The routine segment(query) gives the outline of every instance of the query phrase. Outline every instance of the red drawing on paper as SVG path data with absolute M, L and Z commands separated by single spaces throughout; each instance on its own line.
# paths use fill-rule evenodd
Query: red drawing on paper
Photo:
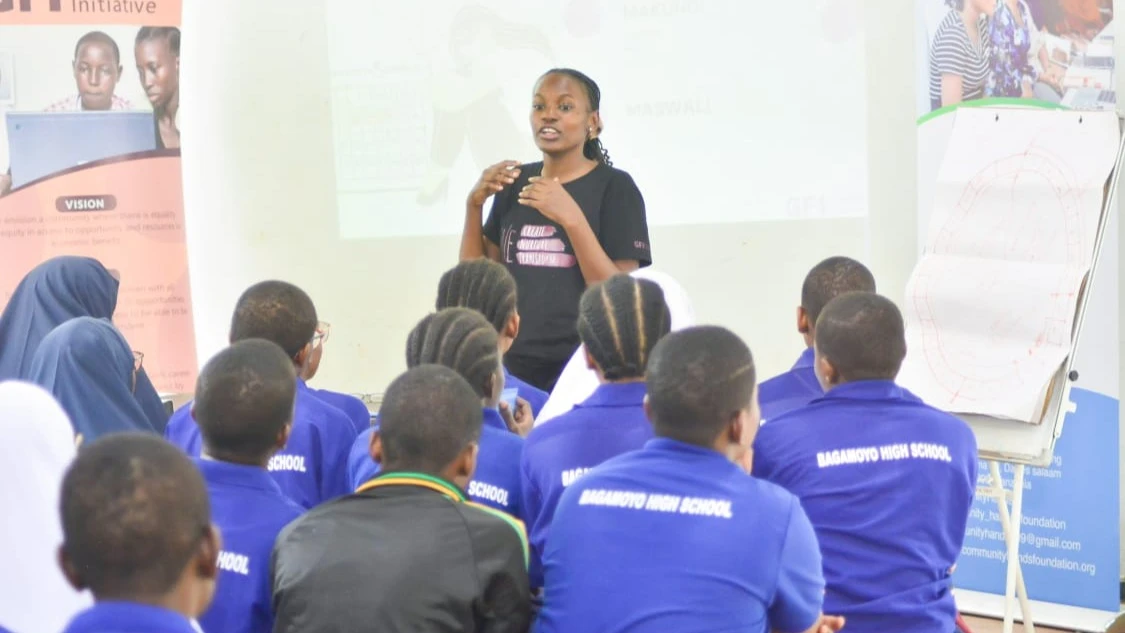
M 1073 176 L 1054 155 L 1035 149 L 993 161 L 967 183 L 943 224 L 934 232 L 925 256 L 915 272 L 907 298 L 916 328 L 912 343 L 918 345 L 934 384 L 929 397 L 941 396 L 942 401 L 932 403 L 951 410 L 976 410 L 977 405 L 1014 391 L 1040 390 L 1045 386 L 1044 369 L 1049 376 L 1068 350 L 1078 292 L 1092 252 L 1089 218 L 1083 218 L 1082 198 L 1088 191 L 1075 184 Z M 948 333 L 973 331 L 972 343 Z

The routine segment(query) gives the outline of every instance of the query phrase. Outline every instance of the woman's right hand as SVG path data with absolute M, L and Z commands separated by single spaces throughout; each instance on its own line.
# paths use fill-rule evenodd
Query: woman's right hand
M 484 170 L 480 178 L 469 195 L 468 202 L 471 206 L 482 208 L 487 198 L 502 190 L 507 186 L 513 184 L 520 173 L 520 162 L 509 160 L 493 165 Z

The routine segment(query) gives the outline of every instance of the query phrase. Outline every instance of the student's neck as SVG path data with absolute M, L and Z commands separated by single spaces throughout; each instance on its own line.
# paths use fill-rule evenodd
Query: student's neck
M 449 469 L 445 469 L 439 472 L 433 472 L 430 468 L 414 467 L 408 464 L 399 464 L 385 463 L 381 464 L 383 473 L 406 473 L 429 476 L 437 478 L 452 484 L 463 489 L 464 487 L 459 484 L 457 474 Z
M 195 607 L 198 602 L 192 592 L 182 586 L 177 586 L 167 593 L 157 595 L 108 592 L 99 592 L 94 595 L 96 603 L 107 602 L 123 602 L 161 608 L 177 613 L 188 619 L 194 619 L 198 615 L 195 611 Z
M 644 383 L 645 381 L 644 376 L 631 378 L 614 380 L 608 380 L 599 371 L 598 375 L 599 383 L 603 385 L 610 384 L 620 384 L 622 385 L 627 384 Z
M 268 468 L 269 457 L 257 460 L 249 459 L 239 456 L 227 454 L 221 451 L 205 451 L 201 451 L 201 460 L 224 462 L 245 466 L 258 467 L 264 469 Z
M 962 17 L 965 22 L 967 27 L 976 28 L 978 20 L 981 14 L 980 10 L 971 5 L 971 0 L 965 0 L 965 5 L 961 12 Z
M 584 175 L 596 167 L 597 163 L 585 157 L 580 150 L 560 156 L 544 155 L 542 178 L 556 178 L 564 183 L 575 179 Z
M 855 384 L 869 382 L 893 382 L 896 378 L 870 377 L 872 378 L 850 379 L 845 379 L 841 378 L 838 382 L 828 385 L 826 391 L 830 391 L 838 387 Z

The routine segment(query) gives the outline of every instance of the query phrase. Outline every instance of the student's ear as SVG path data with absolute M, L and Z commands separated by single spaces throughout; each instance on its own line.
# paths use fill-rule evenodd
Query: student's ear
M 750 409 L 743 409 L 734 415 L 728 425 L 726 434 L 727 448 L 727 456 L 729 460 L 743 467 L 748 473 L 752 460 L 752 446 L 758 428 L 758 424 Z
M 469 482 L 472 478 L 476 468 L 479 449 L 479 445 L 477 441 L 473 441 L 464 447 L 443 473 L 446 478 L 463 490 L 467 489 Z
M 521 321 L 519 313 L 514 311 L 507 321 L 501 334 L 503 336 L 514 340 L 518 337 Z
M 821 355 L 819 351 L 815 354 L 814 367 L 814 372 L 823 390 L 826 392 L 841 382 L 841 377 L 839 372 L 828 358 Z
M 490 374 L 484 385 L 484 393 L 489 394 L 489 396 L 483 404 L 486 406 L 495 405 L 501 397 L 505 381 L 502 366 L 498 366 L 497 370 Z
M 587 368 L 593 371 L 598 371 L 598 365 L 586 346 L 583 343 L 582 348 Z
M 588 133 L 588 138 L 591 139 L 597 138 L 604 129 L 602 119 L 601 121 L 600 112 L 591 112 L 588 125 L 590 129 Z
M 303 379 L 304 373 L 312 356 L 313 348 L 312 344 L 310 341 L 302 348 L 294 358 L 294 363 L 298 369 L 298 373 Z
M 811 331 L 811 326 L 807 312 L 803 306 L 798 306 L 797 311 L 797 329 L 800 334 L 809 334 Z
M 383 446 L 380 434 L 378 428 L 372 433 L 369 445 L 369 454 L 373 461 L 381 465 L 384 459 Z
M 214 580 L 219 574 L 217 563 L 222 544 L 222 538 L 218 527 L 212 523 L 206 528 L 194 561 L 194 570 L 197 577 L 202 580 Z
M 275 442 L 275 452 L 279 452 L 285 449 L 292 430 L 292 420 L 283 427 L 283 429 L 279 432 Z
M 646 394 L 643 399 L 643 409 L 644 413 L 650 424 L 653 422 L 652 408 L 650 403 L 649 396 Z
M 59 566 L 68 583 L 77 591 L 82 591 L 88 588 L 87 584 L 81 574 L 79 569 L 73 562 L 67 552 L 64 544 L 59 546 L 57 553 L 57 558 Z
M 222 545 L 222 538 L 218 527 L 212 523 L 205 529 L 203 537 L 196 554 L 190 563 L 190 567 L 187 571 L 197 582 L 197 591 L 192 595 L 193 603 L 188 607 L 192 610 L 188 615 L 194 619 L 206 612 L 215 594 L 219 571 L 218 566 L 218 559 Z

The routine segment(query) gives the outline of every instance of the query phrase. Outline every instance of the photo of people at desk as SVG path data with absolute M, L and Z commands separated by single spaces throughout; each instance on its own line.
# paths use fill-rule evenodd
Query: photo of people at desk
M 142 27 L 111 27 L 83 32 L 75 41 L 67 34 L 68 47 L 74 42 L 69 71 L 72 91 L 68 94 L 61 89 L 66 75 L 58 53 L 44 51 L 46 41 L 52 45 L 63 35 L 59 27 L 9 27 L 14 38 L 0 37 L 13 57 L 14 77 L 5 78 L 13 84 L 18 100 L 4 111 L 7 159 L 0 163 L 0 196 L 46 177 L 93 162 L 130 154 L 181 147 L 178 122 L 180 30 L 176 27 L 146 26 Z M 125 36 L 132 45 L 132 55 L 119 44 Z
M 1083 110 L 1108 110 L 1115 106 L 1113 45 L 1114 41 L 1112 0 L 920 0 L 920 14 L 929 44 L 925 77 L 920 78 L 920 88 L 928 91 L 928 108 L 923 109 L 921 99 L 919 115 L 966 101 L 987 98 L 1031 99 Z

